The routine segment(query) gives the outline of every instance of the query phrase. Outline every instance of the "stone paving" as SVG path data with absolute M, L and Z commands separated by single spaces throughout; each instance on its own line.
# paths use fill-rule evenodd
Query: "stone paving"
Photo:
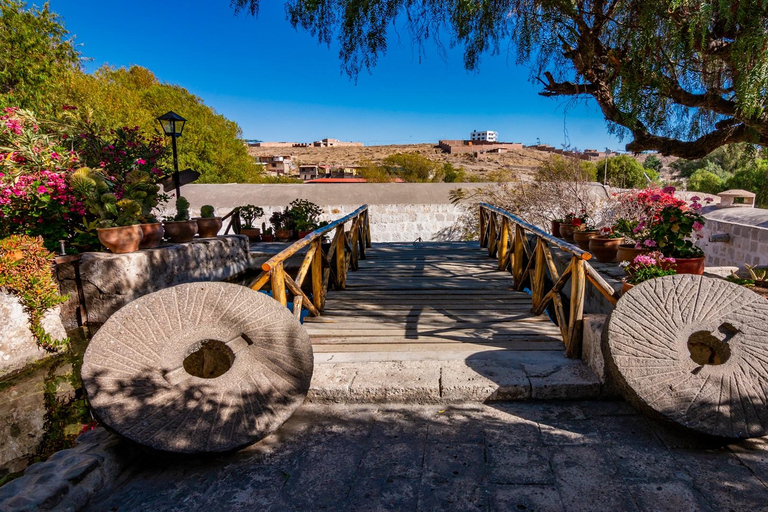
M 229 510 L 517 510 L 526 511 L 637 510 L 711 510 L 768 510 L 768 437 L 728 445 L 682 433 L 641 416 L 624 402 L 527 402 L 442 406 L 304 405 L 280 430 L 258 444 L 237 453 L 209 458 L 168 458 L 146 453 L 110 487 L 91 498 L 87 510 L 150 511 Z

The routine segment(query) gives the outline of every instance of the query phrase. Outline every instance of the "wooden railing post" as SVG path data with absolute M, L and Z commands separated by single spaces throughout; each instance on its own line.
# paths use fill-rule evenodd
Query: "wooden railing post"
M 488 255 L 491 257 L 495 256 L 497 247 L 496 240 L 496 227 L 497 221 L 495 213 L 491 212 L 488 217 L 488 241 L 487 239 Z
M 537 309 L 542 300 L 544 295 L 545 277 L 545 257 L 544 253 L 545 247 L 545 242 L 540 238 L 538 238 L 534 253 L 535 263 L 534 261 L 533 275 L 531 279 L 531 287 L 533 310 Z
M 337 227 L 335 256 L 336 264 L 336 288 L 340 290 L 345 289 L 346 277 L 346 255 L 345 253 L 346 237 L 343 224 Z
M 366 235 L 365 239 L 366 247 L 369 248 L 372 246 L 372 243 L 370 227 L 369 212 L 366 208 L 365 213 L 365 227 Z
M 502 271 L 505 270 L 508 264 L 509 244 L 509 225 L 507 219 L 503 217 L 502 222 L 501 231 L 499 239 L 498 260 L 498 270 Z
M 515 228 L 514 251 L 514 265 L 512 271 L 514 284 L 517 288 L 521 283 L 523 272 L 523 258 L 524 252 L 523 243 L 525 243 L 525 235 L 521 227 L 516 225 Z
M 271 285 L 273 298 L 285 306 L 287 305 L 287 300 L 285 284 L 285 273 L 283 263 L 279 262 L 271 271 Z
M 572 358 L 577 358 L 581 357 L 581 352 L 583 329 L 583 312 L 585 288 L 585 261 L 579 258 L 574 257 L 571 262 L 572 268 L 570 305 L 570 311 L 568 325 L 568 335 L 566 343 L 566 356 Z
M 314 243 L 316 248 L 313 256 L 311 272 L 313 296 L 313 302 L 316 308 L 321 311 L 324 309 L 325 297 L 323 278 L 323 264 L 322 243 L 321 239 L 317 239 Z
M 486 228 L 485 209 L 482 205 L 479 208 L 479 222 L 480 230 L 479 235 L 480 247 L 482 248 L 486 247 L 486 234 L 487 226 Z

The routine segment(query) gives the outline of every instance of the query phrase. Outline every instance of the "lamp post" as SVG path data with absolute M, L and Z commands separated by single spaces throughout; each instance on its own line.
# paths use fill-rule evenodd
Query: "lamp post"
M 157 118 L 160 123 L 165 135 L 171 137 L 172 141 L 172 147 L 174 170 L 173 178 L 177 200 L 180 196 L 180 185 L 178 163 L 176 138 L 181 136 L 183 131 L 186 120 L 182 117 L 172 111 L 170 111 L 165 114 Z

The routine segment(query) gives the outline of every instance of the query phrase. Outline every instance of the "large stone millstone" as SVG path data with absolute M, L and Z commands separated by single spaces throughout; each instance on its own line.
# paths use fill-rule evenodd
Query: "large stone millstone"
M 626 399 L 641 409 L 654 411 L 663 417 L 687 428 L 710 435 L 732 438 L 766 436 L 768 423 L 767 395 L 768 391 L 768 301 L 744 287 L 723 280 L 690 275 L 674 275 L 647 281 L 633 288 L 619 300 L 603 333 L 603 349 L 607 363 Z
M 94 412 L 104 425 L 126 438 L 158 450 L 186 453 L 224 452 L 256 442 L 278 428 L 304 402 L 313 371 L 313 354 L 308 334 L 289 311 L 271 298 L 246 287 L 223 283 L 194 283 L 180 285 L 141 297 L 125 306 L 108 319 L 91 341 L 84 356 L 82 371 L 83 384 Z

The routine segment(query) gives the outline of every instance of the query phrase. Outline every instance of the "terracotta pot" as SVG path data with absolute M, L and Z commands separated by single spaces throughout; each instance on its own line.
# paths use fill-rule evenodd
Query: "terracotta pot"
M 301 239 L 305 237 L 313 231 L 314 230 L 310 230 L 308 231 L 298 231 L 298 238 Z
M 261 232 L 260 228 L 241 228 L 239 233 L 248 237 L 250 242 L 258 242 L 261 238 L 260 234 Z
M 167 221 L 163 223 L 166 235 L 172 243 L 184 243 L 193 240 L 194 236 L 197 232 L 198 228 L 197 221 L 193 220 L 186 221 Z
M 294 233 L 290 230 L 275 230 L 275 234 L 274 235 L 277 240 L 282 242 L 289 241 Z
M 671 264 L 671 268 L 675 270 L 678 274 L 687 274 L 702 275 L 705 267 L 704 260 L 704 256 L 700 257 L 694 258 L 675 258 L 675 263 Z
M 211 238 L 217 236 L 222 226 L 222 219 L 219 217 L 215 217 L 211 218 L 197 218 L 193 219 L 197 222 L 198 228 L 198 234 L 200 238 Z
M 560 229 L 561 221 L 552 220 L 551 223 L 551 232 L 553 236 L 560 238 L 561 236 Z
M 597 235 L 600 232 L 597 230 L 584 230 L 582 231 L 574 231 L 573 236 L 575 241 L 582 250 L 589 251 L 589 241 L 592 237 Z
M 625 294 L 628 290 L 632 289 L 635 285 L 627 282 L 626 283 L 626 279 L 622 279 L 622 284 L 621 295 Z
M 623 237 L 617 238 L 610 238 L 602 236 L 593 236 L 589 241 L 589 250 L 596 258 L 599 262 L 608 263 L 615 262 L 619 245 L 624 241 Z
M 115 227 L 111 228 L 98 228 L 97 230 L 99 241 L 113 253 L 118 254 L 129 253 L 137 251 L 143 238 L 143 232 L 139 224 L 136 225 Z
M 627 261 L 632 262 L 636 256 L 643 254 L 647 254 L 653 251 L 653 249 L 636 249 L 634 244 L 620 244 L 617 253 L 616 258 L 618 262 Z
M 568 223 L 561 223 L 559 228 L 561 236 L 565 241 L 574 242 L 573 234 L 574 236 L 575 227 Z
M 157 247 L 160 243 L 165 233 L 162 224 L 158 222 L 159 223 L 153 223 L 139 224 L 143 234 L 143 238 L 139 246 L 140 249 L 148 249 Z
M 272 235 L 268 235 L 264 234 L 266 235 L 261 235 L 261 240 L 264 242 L 273 242 L 274 240 L 274 236 Z

